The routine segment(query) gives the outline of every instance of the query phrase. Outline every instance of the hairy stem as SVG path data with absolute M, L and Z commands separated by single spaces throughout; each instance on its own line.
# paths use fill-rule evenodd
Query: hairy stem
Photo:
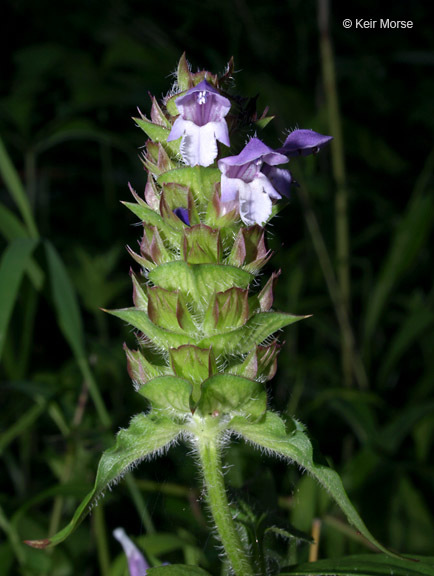
M 206 437 L 206 438 L 199 437 L 197 440 L 197 445 L 203 477 L 206 489 L 208 503 L 221 541 L 228 559 L 234 572 L 238 576 L 253 576 L 254 572 L 247 553 L 235 525 L 230 508 L 226 493 L 221 465 L 218 442 L 215 438 Z

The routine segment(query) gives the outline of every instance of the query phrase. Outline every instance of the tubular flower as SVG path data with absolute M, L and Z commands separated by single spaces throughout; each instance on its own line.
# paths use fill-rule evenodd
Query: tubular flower
M 181 155 L 185 163 L 191 166 L 199 165 L 210 166 L 218 155 L 217 140 L 228 146 L 230 145 L 228 129 L 225 117 L 229 112 L 231 105 L 229 100 L 221 94 L 205 80 L 203 80 L 176 100 L 176 105 L 180 114 L 174 123 L 167 140 L 169 142 L 182 137 L 180 149 Z
M 333 138 L 332 137 L 320 134 L 312 130 L 304 129 L 298 129 L 300 130 L 295 130 L 288 135 L 282 147 L 277 150 L 288 157 L 303 156 L 316 153 Z
M 118 528 L 113 531 L 113 535 L 121 544 L 126 555 L 130 576 L 146 576 L 149 566 L 141 552 L 128 536 L 123 528 Z
M 218 166 L 222 174 L 221 181 L 221 202 L 232 202 L 238 199 L 241 219 L 246 225 L 263 224 L 267 221 L 271 214 L 272 208 L 272 199 L 278 199 L 289 194 L 289 190 L 291 182 L 291 174 L 287 171 L 275 167 L 288 161 L 288 157 L 270 148 L 257 138 L 252 138 L 238 156 L 227 157 L 219 160 Z

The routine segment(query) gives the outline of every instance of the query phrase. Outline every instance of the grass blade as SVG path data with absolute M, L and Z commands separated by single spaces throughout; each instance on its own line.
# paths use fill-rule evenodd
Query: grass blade
M 82 373 L 83 377 L 87 384 L 102 424 L 107 427 L 109 426 L 111 421 L 93 376 L 85 353 L 83 328 L 81 315 L 76 294 L 67 272 L 65 266 L 55 248 L 49 241 L 45 241 L 45 247 L 52 295 L 60 329 L 71 348 Z
M 15 240 L 9 244 L 3 255 L 0 265 L 0 359 L 3 351 L 8 326 L 17 297 L 24 272 L 31 261 L 31 256 L 38 242 L 36 239 L 21 239 Z
M 8 154 L 1 138 L 0 139 L 0 172 L 6 185 L 20 212 L 29 234 L 32 238 L 36 238 L 39 236 L 37 228 L 27 196 L 22 183 L 14 166 Z

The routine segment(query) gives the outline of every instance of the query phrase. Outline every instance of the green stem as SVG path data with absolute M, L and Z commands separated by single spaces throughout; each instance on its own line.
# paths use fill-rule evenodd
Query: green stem
M 200 463 L 206 489 L 208 503 L 221 541 L 228 559 L 234 572 L 238 576 L 254 576 L 254 571 L 235 525 L 228 502 L 221 465 L 218 442 L 218 439 L 208 437 L 196 437 Z

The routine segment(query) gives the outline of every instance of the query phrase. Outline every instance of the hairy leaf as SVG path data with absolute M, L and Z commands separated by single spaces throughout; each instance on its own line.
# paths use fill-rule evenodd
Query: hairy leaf
M 145 458 L 154 456 L 159 453 L 172 443 L 182 431 L 181 427 L 175 424 L 169 419 L 164 417 L 152 418 L 143 414 L 139 414 L 133 418 L 128 429 L 123 429 L 118 433 L 115 446 L 104 453 L 100 461 L 94 488 L 86 497 L 76 511 L 70 523 L 62 530 L 52 537 L 41 540 L 34 540 L 26 541 L 27 544 L 35 548 L 47 548 L 58 544 L 67 538 L 77 527 L 89 512 L 90 508 L 94 505 L 106 489 L 118 481 L 129 470 Z
M 377 541 L 367 528 L 350 501 L 346 493 L 339 475 L 326 465 L 318 462 L 312 445 L 301 424 L 294 421 L 295 429 L 288 433 L 284 422 L 278 415 L 268 411 L 265 416 L 260 422 L 254 423 L 247 422 L 238 417 L 234 418 L 230 425 L 231 429 L 259 449 L 263 449 L 297 463 L 313 476 L 323 486 L 345 514 L 350 523 L 370 542 L 380 550 L 388 554 L 396 556 Z

